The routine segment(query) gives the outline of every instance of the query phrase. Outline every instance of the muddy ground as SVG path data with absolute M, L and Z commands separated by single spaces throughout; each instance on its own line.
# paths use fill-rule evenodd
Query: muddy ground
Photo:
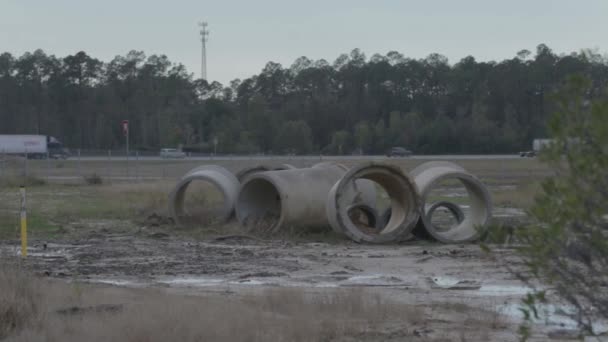
M 400 245 L 386 246 L 361 245 L 345 241 L 336 243 L 269 240 L 234 235 L 205 240 L 190 239 L 159 229 L 140 228 L 134 231 L 112 232 L 102 226 L 76 239 L 45 241 L 35 241 L 29 251 L 28 264 L 39 275 L 72 282 L 77 281 L 131 288 L 160 288 L 172 293 L 228 296 L 262 291 L 269 288 L 288 287 L 314 292 L 357 287 L 372 291 L 391 301 L 408 304 L 422 309 L 426 319 L 416 331 L 417 335 L 432 338 L 450 337 L 452 333 L 465 336 L 465 340 L 517 340 L 517 329 L 521 321 L 519 309 L 522 297 L 531 290 L 519 282 L 503 265 L 504 261 L 517 268 L 517 262 L 512 249 L 495 246 L 493 258 L 474 245 L 460 245 L 448 246 L 419 241 Z M 564 337 L 565 330 L 574 328 L 569 321 L 549 316 L 547 322 L 538 322 L 534 333 L 541 341 L 549 335 Z M 472 320 L 478 320 L 483 331 L 463 331 L 462 326 Z M 16 252 L 16 241 L 3 241 L 1 247 L 4 252 Z
M 201 235 L 185 233 L 166 223 L 131 217 L 130 210 L 113 217 L 96 216 L 95 208 L 101 206 L 109 212 L 118 210 L 111 203 L 99 202 L 80 208 L 90 198 L 98 199 L 105 190 L 72 187 L 38 189 L 38 214 L 52 230 L 52 234 L 33 234 L 26 263 L 37 275 L 70 282 L 88 282 L 100 287 L 122 287 L 136 291 L 141 288 L 157 288 L 172 294 L 189 295 L 236 296 L 246 293 L 260 293 L 268 289 L 287 287 L 313 293 L 358 288 L 373 292 L 392 302 L 404 303 L 421 309 L 421 323 L 394 339 L 387 333 L 374 340 L 433 339 L 479 341 L 495 340 L 500 341 L 518 340 L 518 327 L 521 322 L 521 300 L 531 289 L 519 281 L 505 266 L 521 269 L 513 247 L 501 244 L 492 244 L 493 254 L 488 255 L 476 244 L 446 245 L 420 240 L 393 245 L 377 246 L 363 245 L 323 235 L 267 237 L 244 235 L 233 229 Z M 528 193 L 512 194 L 519 187 L 537 181 L 550 173 L 535 161 L 518 160 L 496 163 L 470 161 L 468 167 L 490 186 L 498 204 L 493 212 L 496 222 L 522 222 L 527 219 L 520 202 L 528 200 Z M 572 338 L 575 327 L 571 321 L 557 315 L 552 309 L 534 324 L 533 335 L 536 340 Z M 14 238 L 0 239 L 0 255 L 18 255 L 19 241 Z M 463 190 L 447 188 L 438 196 L 460 198 Z M 65 212 L 67 219 L 55 214 L 58 207 Z M 5 204 L 5 213 L 14 212 L 16 208 Z M 4 198 L 12 198 L 14 192 L 6 191 Z M 56 198 L 61 198 L 61 204 L 51 205 Z M 116 197 L 123 200 L 133 200 L 129 197 Z M 65 205 L 79 208 L 71 211 Z M 109 192 L 111 197 L 120 192 Z

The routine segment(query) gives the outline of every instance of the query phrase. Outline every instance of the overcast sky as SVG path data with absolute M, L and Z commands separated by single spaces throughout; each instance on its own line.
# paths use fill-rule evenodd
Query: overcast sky
M 409 57 L 422 58 L 433 52 L 444 54 L 453 63 L 470 54 L 479 60 L 500 60 L 511 57 L 524 48 L 532 51 L 540 43 L 545 43 L 557 53 L 567 53 L 585 48 L 599 48 L 603 54 L 608 46 L 608 0 L 339 0 L 252 0 L 248 1 L 166 0 L 0 0 L 0 52 L 7 51 L 17 55 L 40 48 L 46 52 L 61 57 L 83 50 L 93 57 L 108 61 L 131 50 L 142 50 L 147 54 L 166 54 L 172 61 L 184 64 L 196 77 L 200 77 L 200 44 L 197 22 L 205 19 L 211 31 L 208 44 L 208 79 L 226 83 L 235 78 L 245 78 L 259 72 L 269 60 L 277 62 L 288 68 L 297 57 L 304 55 L 312 59 L 324 58 L 331 63 L 341 53 L 359 48 L 369 56 L 396 50 Z

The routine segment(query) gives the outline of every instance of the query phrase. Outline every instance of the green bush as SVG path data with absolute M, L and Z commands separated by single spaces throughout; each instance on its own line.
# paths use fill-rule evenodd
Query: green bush
M 556 96 L 556 110 L 549 122 L 549 128 L 554 140 L 541 154 L 541 159 L 553 167 L 556 174 L 543 182 L 541 191 L 530 211 L 536 223 L 525 229 L 517 230 L 517 238 L 524 244 L 519 250 L 532 276 L 544 282 L 548 282 L 558 295 L 576 309 L 574 317 L 586 333 L 593 333 L 591 323 L 599 318 L 608 319 L 608 313 L 608 190 L 608 97 L 587 80 L 579 77 L 572 79 Z M 527 304 L 534 304 L 533 298 L 545 298 L 540 296 L 528 298 Z

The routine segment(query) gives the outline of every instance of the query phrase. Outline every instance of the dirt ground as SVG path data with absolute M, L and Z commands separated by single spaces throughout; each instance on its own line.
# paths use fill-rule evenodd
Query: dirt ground
M 518 269 L 520 261 L 516 257 L 512 246 L 494 244 L 492 256 L 483 252 L 478 245 L 444 245 L 427 241 L 414 241 L 393 245 L 375 246 L 358 244 L 326 234 L 311 234 L 295 238 L 291 236 L 268 237 L 244 235 L 232 225 L 214 228 L 211 234 L 197 234 L 190 230 L 177 229 L 146 211 L 125 212 L 118 215 L 96 215 L 95 208 L 108 209 L 108 204 L 95 202 L 85 210 L 79 206 L 93 195 L 97 198 L 104 188 L 47 185 L 32 191 L 38 214 L 55 230 L 33 232 L 30 241 L 29 255 L 25 263 L 36 275 L 69 283 L 80 282 L 91 284 L 98 292 L 110 287 L 126 293 L 152 288 L 173 296 L 201 295 L 222 298 L 263 293 L 269 289 L 288 288 L 314 294 L 360 288 L 381 297 L 387 302 L 403 304 L 417 308 L 421 317 L 415 324 L 395 335 L 395 328 L 386 328 L 354 340 L 411 340 L 516 341 L 522 316 L 519 310 L 522 298 L 531 290 L 515 278 L 503 265 Z M 528 186 L 551 172 L 533 160 L 495 161 L 470 161 L 461 163 L 489 185 L 498 204 L 494 212 L 496 222 L 521 222 L 527 219 L 524 210 L 529 199 Z M 533 337 L 537 340 L 568 337 L 573 324 L 566 320 L 548 315 L 534 326 Z M 17 255 L 19 242 L 14 234 L 8 234 L 0 242 L 0 255 Z M 115 200 L 128 208 L 131 200 L 132 188 L 126 188 Z M 77 208 L 60 215 L 53 201 L 61 197 L 62 204 Z M 0 195 L 6 200 L 13 192 L 5 188 Z M 445 195 L 458 196 L 458 189 L 447 189 Z M 15 207 L 4 204 L 4 212 L 15 212 Z M 405 161 L 403 167 L 408 169 L 416 163 Z M 166 193 L 167 186 L 163 185 L 160 196 Z M 234 170 L 237 165 L 225 165 Z

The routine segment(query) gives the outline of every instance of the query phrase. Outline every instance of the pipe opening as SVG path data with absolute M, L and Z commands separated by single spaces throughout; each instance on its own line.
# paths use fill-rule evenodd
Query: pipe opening
M 486 225 L 491 212 L 489 195 L 486 189 L 476 178 L 464 173 L 457 172 L 452 174 L 445 174 L 431 183 L 423 195 L 423 203 L 433 203 L 425 206 L 425 213 L 423 217 L 427 231 L 433 236 L 441 241 L 447 242 L 468 241 L 476 239 L 480 234 L 480 229 Z
M 261 178 L 254 178 L 245 183 L 242 188 L 236 203 L 236 209 L 237 217 L 242 226 L 248 231 L 253 231 L 270 232 L 275 230 L 279 227 L 282 220 L 282 211 L 281 196 L 277 188 L 268 180 Z
M 225 221 L 225 208 L 226 196 L 216 184 L 200 179 L 192 179 L 182 184 L 177 191 L 178 203 L 176 206 L 176 213 L 177 220 L 181 225 L 190 226 L 198 226 L 214 224 Z
M 445 232 L 459 225 L 464 219 L 465 214 L 464 213 L 460 206 L 454 203 L 445 201 L 437 202 L 430 205 L 426 212 L 427 219 L 435 228 L 439 232 Z
M 350 206 L 348 210 L 348 217 L 359 229 L 368 231 L 372 232 L 378 230 L 378 226 L 379 220 L 377 212 L 374 208 L 368 205 L 364 204 L 355 204 Z
M 337 183 L 328 198 L 328 213 L 330 221 L 335 230 L 343 232 L 353 240 L 375 243 L 381 243 L 398 241 L 410 234 L 419 217 L 419 199 L 416 187 L 409 177 L 395 167 L 379 164 L 372 164 L 354 168 Z M 390 208 L 390 217 L 384 225 L 381 219 L 376 219 L 374 225 L 362 225 L 358 222 L 354 222 L 352 218 L 348 213 L 348 208 L 352 207 L 353 199 L 348 195 L 353 186 L 364 182 L 371 182 L 374 186 L 378 195 L 377 200 L 378 209 L 383 210 L 382 206 Z

